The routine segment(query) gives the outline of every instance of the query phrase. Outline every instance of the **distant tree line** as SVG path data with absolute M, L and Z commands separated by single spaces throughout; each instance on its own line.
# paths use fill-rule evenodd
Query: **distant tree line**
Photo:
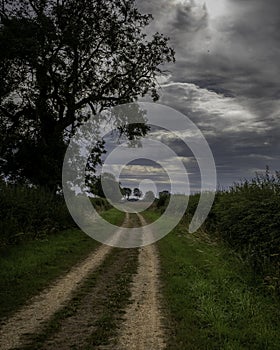
M 94 195 L 103 198 L 108 198 L 117 201 L 119 201 L 124 198 L 128 200 L 133 196 L 138 199 L 142 198 L 142 200 L 147 201 L 153 202 L 155 198 L 153 191 L 148 191 L 144 194 L 138 187 L 132 188 L 126 187 L 122 187 L 121 183 L 116 180 L 113 174 L 108 173 L 104 173 L 101 175 L 92 177 L 90 181 L 89 192 Z M 105 193 L 104 188 L 106 188 L 107 194 Z

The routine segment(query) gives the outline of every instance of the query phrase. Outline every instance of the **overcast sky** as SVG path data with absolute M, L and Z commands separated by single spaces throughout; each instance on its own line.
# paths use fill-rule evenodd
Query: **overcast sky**
M 160 102 L 176 109 L 189 117 L 201 130 L 209 143 L 215 159 L 218 175 L 218 181 L 221 186 L 227 186 L 244 177 L 251 178 L 256 171 L 264 170 L 267 164 L 272 170 L 280 170 L 279 157 L 279 135 L 280 127 L 279 123 L 280 35 L 280 0 L 138 0 L 137 5 L 142 13 L 153 13 L 154 19 L 149 28 L 150 32 L 158 31 L 170 37 L 170 41 L 176 52 L 176 64 L 169 67 L 170 73 L 162 82 Z M 194 190 L 199 180 L 199 173 L 194 165 L 191 169 Z

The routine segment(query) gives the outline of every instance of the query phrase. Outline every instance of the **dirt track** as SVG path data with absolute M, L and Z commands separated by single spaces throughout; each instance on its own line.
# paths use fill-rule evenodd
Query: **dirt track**
M 162 324 L 159 301 L 159 294 L 160 290 L 158 281 L 159 263 L 156 247 L 153 245 L 138 249 L 119 249 L 113 256 L 113 262 L 100 269 L 100 276 L 93 287 L 83 294 L 74 315 L 61 321 L 59 329 L 39 347 L 43 349 L 67 349 L 71 348 L 82 349 L 89 346 L 88 339 L 97 330 L 97 325 L 106 305 L 111 303 L 110 299 L 114 292 L 117 276 L 127 273 L 130 267 L 126 264 L 133 264 L 133 259 L 138 262 L 138 269 L 133 278 L 131 288 L 131 302 L 122 313 L 123 316 L 115 315 L 118 325 L 118 330 L 107 344 L 90 347 L 92 349 L 136 349 L 143 350 L 148 349 L 159 350 L 164 349 L 164 335 Z M 27 338 L 24 334 L 39 334 L 54 314 L 63 307 L 70 303 L 74 293 L 102 264 L 110 258 L 113 248 L 103 245 L 82 262 L 74 267 L 68 274 L 60 279 L 53 285 L 32 300 L 7 321 L 0 330 L 0 350 L 7 350 L 26 345 Z M 130 222 L 127 214 L 123 227 L 129 227 Z M 142 216 L 137 215 L 142 225 L 146 224 Z M 37 348 L 35 343 L 30 348 Z
M 112 248 L 108 246 L 101 246 L 98 250 L 92 253 L 88 258 L 78 265 L 73 268 L 67 275 L 60 279 L 52 286 L 33 299 L 29 304 L 24 307 L 12 317 L 3 326 L 0 331 L 0 338 L 1 350 L 8 350 L 20 345 L 21 341 L 21 336 L 28 333 L 34 333 L 39 330 L 41 325 L 52 316 L 55 312 L 61 308 L 64 303 L 70 299 L 72 293 L 89 273 L 98 267 Z
M 162 318 L 160 310 L 160 287 L 158 279 L 159 269 L 159 261 L 155 244 L 140 248 L 139 259 L 139 264 L 138 271 L 133 280 L 131 303 L 126 311 L 126 321 L 122 324 L 116 349 L 121 350 L 129 349 L 146 350 L 150 349 L 157 350 L 164 349 L 165 347 L 164 333 L 162 323 Z M 143 227 L 146 223 L 142 216 L 138 215 Z
M 160 263 L 156 245 L 151 245 L 139 248 L 138 263 L 138 269 L 132 281 L 130 302 L 125 310 L 124 319 L 119 325 L 119 329 L 116 336 L 111 339 L 110 344 L 96 348 L 99 350 L 161 350 L 165 349 L 165 342 L 166 342 L 160 303 L 161 299 L 159 276 Z M 145 237 L 152 232 L 148 232 L 146 227 L 147 223 L 141 215 L 137 214 L 138 218 L 138 224 L 143 227 Z

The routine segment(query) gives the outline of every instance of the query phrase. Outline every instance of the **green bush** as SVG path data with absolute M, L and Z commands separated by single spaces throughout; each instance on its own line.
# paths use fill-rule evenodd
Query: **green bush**
M 64 202 L 63 196 L 54 194 L 45 189 L 39 188 L 32 188 L 21 185 L 7 185 L 3 182 L 0 182 L 0 245 L 11 244 L 17 243 L 23 240 L 31 239 L 60 230 L 75 226 Z
M 107 199 L 99 197 L 95 197 L 97 198 L 91 198 L 91 202 L 95 209 L 99 212 L 100 212 L 111 209 L 112 207 L 112 206 L 108 201 Z
M 251 265 L 257 274 L 263 274 L 268 280 L 273 279 L 274 287 L 280 289 L 279 276 L 280 278 L 280 177 L 278 171 L 273 176 L 267 168 L 266 174 L 258 174 L 254 179 L 236 184 L 228 191 L 219 192 L 216 197 L 214 205 L 206 223 L 210 231 L 214 231 L 233 248 L 240 253 L 245 260 Z
M 171 196 L 167 194 L 163 194 L 161 195 L 160 195 L 158 200 L 156 201 L 156 205 L 158 209 L 161 209 L 161 213 L 162 211 L 163 213 L 166 208 L 169 202 L 170 197 Z

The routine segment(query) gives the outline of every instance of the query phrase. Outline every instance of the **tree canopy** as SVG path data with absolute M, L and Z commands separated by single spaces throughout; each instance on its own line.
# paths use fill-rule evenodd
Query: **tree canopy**
M 142 195 L 142 191 L 138 188 L 134 188 L 133 191 L 133 195 L 136 197 L 140 198 Z
M 107 198 L 113 201 L 117 201 L 121 200 L 122 196 L 121 197 L 122 190 L 121 185 L 116 179 L 114 175 L 110 173 L 102 173 L 102 175 L 98 176 L 96 176 L 92 179 L 89 190 L 93 194 L 99 197 L 103 198 Z M 106 189 L 106 194 L 108 195 L 105 195 L 104 190 L 104 186 Z
M 123 190 L 123 194 L 128 200 L 131 195 L 132 193 L 132 190 L 130 188 L 126 187 L 125 187 L 121 190 Z
M 0 0 L 0 140 L 0 174 L 12 181 L 21 181 L 55 188 L 61 184 L 61 171 L 64 154 L 69 140 L 77 127 L 89 119 L 91 115 L 96 115 L 105 109 L 121 104 L 136 101 L 138 97 L 148 95 L 157 101 L 157 76 L 163 73 L 163 63 L 174 61 L 174 51 L 168 44 L 168 39 L 159 33 L 148 37 L 145 33 L 145 28 L 152 19 L 151 15 L 138 13 L 133 0 Z M 104 145 L 101 141 L 93 151 L 93 167 L 100 163 L 101 155 L 104 150 Z M 119 130 L 131 138 L 135 132 L 138 135 L 147 130 L 137 126 Z
M 155 196 L 153 191 L 148 191 L 146 193 L 145 192 L 144 201 L 153 202 L 155 200 Z

